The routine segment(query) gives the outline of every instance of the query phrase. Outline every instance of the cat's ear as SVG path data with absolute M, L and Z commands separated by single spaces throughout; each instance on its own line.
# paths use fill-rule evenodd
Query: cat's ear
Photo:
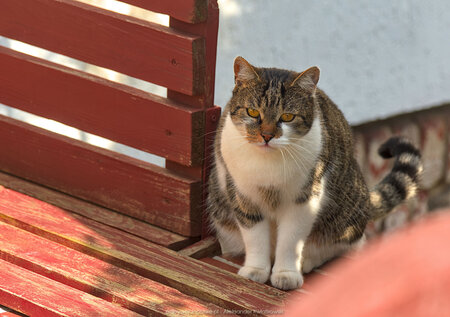
M 259 79 L 259 77 L 253 66 L 248 63 L 243 57 L 239 56 L 234 60 L 234 65 L 235 83 L 245 83 L 251 81 L 253 81 Z
M 309 68 L 296 77 L 291 84 L 291 86 L 297 85 L 309 91 L 310 91 L 314 92 L 320 77 L 320 70 L 318 67 L 314 66 L 310 68 Z

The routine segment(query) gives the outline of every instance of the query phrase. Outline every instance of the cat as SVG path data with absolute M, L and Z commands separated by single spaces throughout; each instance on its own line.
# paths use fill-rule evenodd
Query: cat
M 234 62 L 235 84 L 232 95 L 222 114 L 214 144 L 214 162 L 210 175 L 208 188 L 207 209 L 212 228 L 216 233 L 223 253 L 245 253 L 245 263 L 237 274 L 263 284 L 269 280 L 274 287 L 285 290 L 301 287 L 303 280 L 303 273 L 307 273 L 329 260 L 349 250 L 360 247 L 365 241 L 364 231 L 368 221 L 382 217 L 403 201 L 415 195 L 422 169 L 420 151 L 404 137 L 393 137 L 380 147 L 379 152 L 383 158 L 396 157 L 392 171 L 370 192 L 353 155 L 353 144 L 351 128 L 338 108 L 317 85 L 320 73 L 316 66 L 299 73 L 282 69 L 254 67 L 242 57 L 237 57 Z

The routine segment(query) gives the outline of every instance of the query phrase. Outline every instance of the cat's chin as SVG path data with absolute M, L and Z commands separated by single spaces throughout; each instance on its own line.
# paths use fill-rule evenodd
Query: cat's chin
M 255 144 L 256 147 L 263 151 L 268 152 L 277 150 L 277 147 L 274 146 L 269 144 L 263 143 L 262 143 Z

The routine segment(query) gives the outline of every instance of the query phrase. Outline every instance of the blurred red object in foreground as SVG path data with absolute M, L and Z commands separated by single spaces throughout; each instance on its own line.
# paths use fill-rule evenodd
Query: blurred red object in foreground
M 370 243 L 365 249 L 357 253 L 350 259 L 342 259 L 328 269 L 329 278 L 314 280 L 309 290 L 312 294 L 306 295 L 301 295 L 297 302 L 294 298 L 287 310 L 286 316 L 331 316 L 336 317 L 343 316 L 347 317 L 358 316 L 370 317 L 395 316 L 450 316 L 450 210 L 434 214 L 417 223 L 381 239 Z

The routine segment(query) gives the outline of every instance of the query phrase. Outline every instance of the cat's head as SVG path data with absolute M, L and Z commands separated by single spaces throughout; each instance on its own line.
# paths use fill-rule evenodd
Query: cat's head
M 237 57 L 234 62 L 235 86 L 229 105 L 231 119 L 242 135 L 251 143 L 266 149 L 277 149 L 294 142 L 307 134 L 313 124 L 315 109 L 314 95 L 320 72 L 317 67 L 312 67 L 301 73 L 273 68 L 258 68 L 251 65 L 242 57 Z

